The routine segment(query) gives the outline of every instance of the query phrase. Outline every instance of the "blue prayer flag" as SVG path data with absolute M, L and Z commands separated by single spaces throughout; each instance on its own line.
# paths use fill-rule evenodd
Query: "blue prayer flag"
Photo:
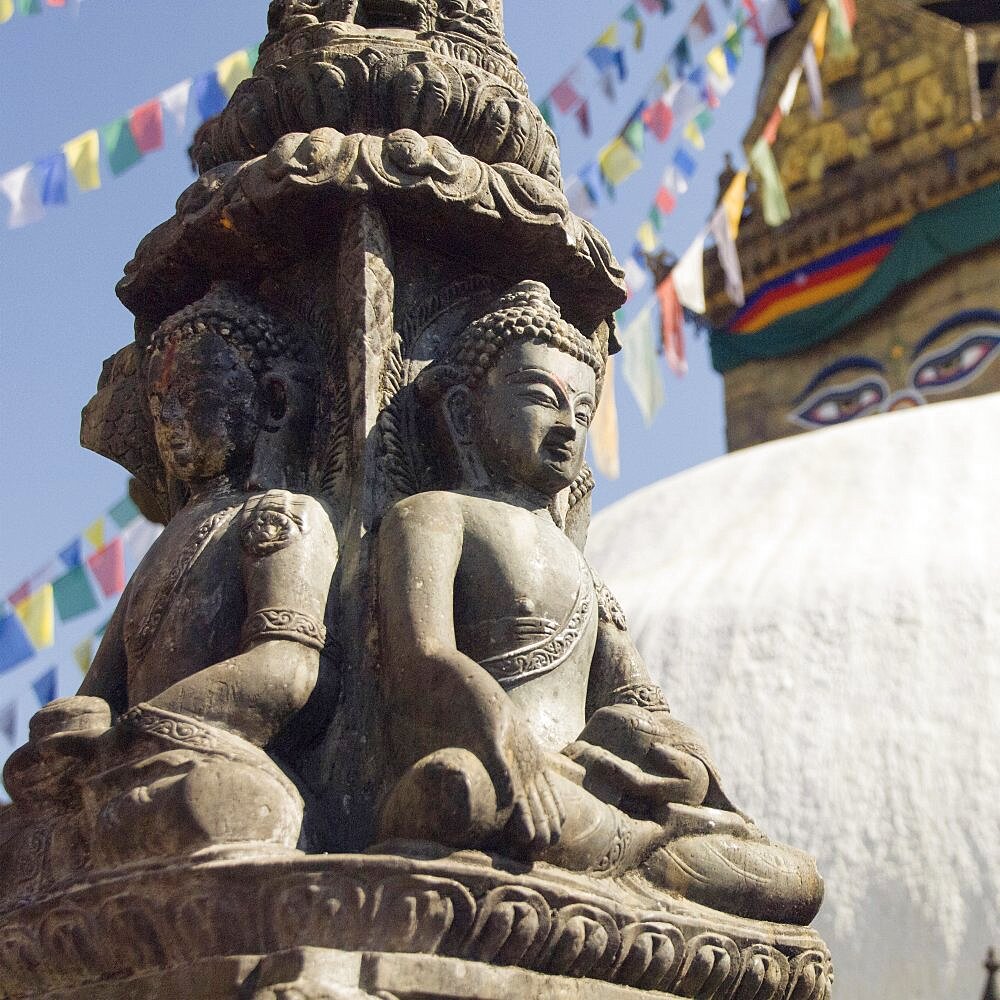
M 81 565 L 82 563 L 81 539 L 77 538 L 59 552 L 59 557 L 67 568 L 71 569 Z
M 36 679 L 32 684 L 32 688 L 40 704 L 45 705 L 54 700 L 57 696 L 57 668 L 53 667 L 47 671 Z
M 677 168 L 687 179 L 691 179 L 697 171 L 697 161 L 682 147 L 677 149 L 673 159 L 673 163 Z
M 68 174 L 65 153 L 61 150 L 35 162 L 35 167 L 37 174 L 37 185 L 43 205 L 66 204 L 67 200 L 67 182 Z
M 219 114 L 226 106 L 228 99 L 219 82 L 217 74 L 214 70 L 203 73 L 195 78 L 192 85 L 192 94 L 201 119 L 205 120 Z
M 19 618 L 15 613 L 0 618 L 0 674 L 9 671 L 34 656 L 35 650 Z

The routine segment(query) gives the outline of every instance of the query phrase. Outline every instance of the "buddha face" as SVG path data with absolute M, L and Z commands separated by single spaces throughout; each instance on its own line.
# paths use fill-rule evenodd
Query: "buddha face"
M 583 464 L 587 432 L 596 408 L 596 378 L 593 368 L 556 348 L 541 343 L 520 342 L 505 349 L 469 399 L 468 437 L 489 477 L 494 481 L 512 483 L 529 487 L 546 496 L 553 497 L 579 477 Z
M 216 333 L 167 342 L 152 354 L 148 372 L 149 402 L 158 449 L 167 471 L 178 480 L 188 484 L 204 482 L 249 462 L 258 430 L 256 382 L 239 352 Z

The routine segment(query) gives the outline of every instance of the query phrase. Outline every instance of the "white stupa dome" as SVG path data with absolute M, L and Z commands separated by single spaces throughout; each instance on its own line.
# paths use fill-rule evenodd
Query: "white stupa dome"
M 731 797 L 772 836 L 813 852 L 827 883 L 826 901 L 817 925 L 835 954 L 837 1000 L 979 1000 L 987 945 L 1000 943 L 1000 397 L 988 395 L 881 416 L 740 451 L 649 487 L 618 503 L 595 519 L 587 554 L 626 608 L 637 643 L 678 717 L 696 726 L 709 741 Z

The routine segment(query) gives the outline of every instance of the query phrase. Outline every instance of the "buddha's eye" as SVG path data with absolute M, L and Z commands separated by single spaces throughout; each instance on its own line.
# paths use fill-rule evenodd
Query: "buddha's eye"
M 827 388 L 814 393 L 797 411 L 790 415 L 790 419 L 808 429 L 831 426 L 864 416 L 878 409 L 888 396 L 887 386 L 880 380 L 869 379 L 849 386 Z
M 584 427 L 589 427 L 593 421 L 594 411 L 588 406 L 579 409 L 576 413 L 576 419 L 579 424 Z
M 533 388 L 525 390 L 521 394 L 521 398 L 533 404 L 551 408 L 558 408 L 558 401 L 553 393 L 541 388 Z
M 1000 352 L 1000 335 L 982 332 L 977 332 L 966 337 L 947 350 L 932 356 L 918 359 L 912 378 L 912 385 L 923 392 L 948 391 L 979 376 Z

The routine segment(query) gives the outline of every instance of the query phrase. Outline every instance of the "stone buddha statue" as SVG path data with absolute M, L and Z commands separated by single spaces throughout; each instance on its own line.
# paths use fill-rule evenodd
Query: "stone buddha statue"
M 316 349 L 304 333 L 221 284 L 199 301 L 166 320 L 154 333 L 148 349 L 146 386 L 158 452 L 168 474 L 186 499 L 129 581 L 77 697 L 53 702 L 33 717 L 30 742 L 12 757 L 4 775 L 15 803 L 34 811 L 46 802 L 77 802 L 85 863 L 99 866 L 246 841 L 294 850 L 302 838 L 303 799 L 282 761 L 296 734 L 316 727 L 300 724 L 320 700 L 327 602 L 339 547 L 324 506 L 301 489 L 303 454 L 311 433 Z
M 769 840 L 727 799 L 703 741 L 673 717 L 634 647 L 622 611 L 559 524 L 556 500 L 581 474 L 588 428 L 596 409 L 604 367 L 598 347 L 566 322 L 543 284 L 522 282 L 459 336 L 447 356 L 428 365 L 415 384 L 437 452 L 446 456 L 439 473 L 448 488 L 414 495 L 396 503 L 383 520 L 378 539 L 380 674 L 398 779 L 380 810 L 380 836 L 385 840 L 423 840 L 491 851 L 527 862 L 540 861 L 600 877 L 638 872 L 654 889 L 729 912 L 778 922 L 807 923 L 818 911 L 823 886 L 810 857 Z

